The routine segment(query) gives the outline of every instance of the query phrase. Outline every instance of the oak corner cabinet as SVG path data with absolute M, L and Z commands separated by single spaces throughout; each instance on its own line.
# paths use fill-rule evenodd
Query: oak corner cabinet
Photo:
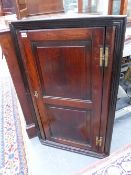
M 77 17 L 67 18 L 66 17 L 34 20 L 24 20 L 10 23 L 10 28 L 18 62 L 22 77 L 24 86 L 28 95 L 29 100 L 33 105 L 33 112 L 35 117 L 35 121 L 40 139 L 43 144 L 55 147 L 101 158 L 105 156 L 109 155 L 115 112 L 115 106 L 117 97 L 117 93 L 119 81 L 120 67 L 126 22 L 126 16 L 108 16 L 104 17 L 94 16 L 95 17 L 77 15 Z

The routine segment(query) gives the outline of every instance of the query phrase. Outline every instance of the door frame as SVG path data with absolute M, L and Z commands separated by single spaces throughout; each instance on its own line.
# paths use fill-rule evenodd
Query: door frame
M 106 128 L 105 138 L 109 138 L 105 140 L 104 151 L 103 153 L 94 153 L 90 151 L 86 152 L 86 156 L 87 155 L 91 155 L 92 156 L 101 158 L 106 156 L 109 155 L 110 148 L 112 135 L 114 119 L 115 115 L 115 109 L 117 97 L 118 87 L 119 83 L 119 79 L 121 64 L 122 53 L 124 40 L 124 36 L 126 25 L 126 16 L 110 16 L 104 17 L 106 16 L 101 17 L 97 16 L 91 17 L 85 15 L 85 17 L 79 17 L 79 14 L 77 18 L 61 18 L 34 20 L 29 20 L 13 22 L 10 24 L 10 28 L 13 42 L 14 42 L 14 46 L 15 48 L 20 70 L 22 75 L 23 83 L 25 87 L 26 92 L 30 92 L 29 84 L 28 81 L 21 53 L 17 35 L 19 31 L 34 30 L 44 29 L 67 28 L 78 28 L 99 27 L 115 27 L 115 42 L 114 44 L 115 46 L 113 54 L 113 62 L 111 80 L 110 95 L 108 112 L 107 119 L 108 117 Z M 31 98 L 34 105 L 35 111 L 35 121 L 39 137 L 41 140 L 41 133 L 40 131 L 41 129 L 39 125 L 40 123 L 38 120 L 35 104 L 33 99 L 30 94 L 30 100 Z M 59 148 L 64 149 L 60 144 L 52 145 L 42 140 L 42 143 L 55 147 Z M 67 147 L 66 150 L 69 150 L 75 152 L 79 152 L 77 151 L 76 151 L 72 148 Z M 84 151 L 80 153 L 85 154 Z

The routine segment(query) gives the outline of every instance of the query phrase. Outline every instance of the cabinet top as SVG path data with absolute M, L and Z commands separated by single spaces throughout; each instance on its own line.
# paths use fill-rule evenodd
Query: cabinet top
M 57 13 L 53 14 L 49 14 L 43 15 L 31 16 L 24 18 L 21 20 L 18 21 L 27 21 L 42 20 L 49 20 L 68 19 L 84 18 L 90 18 L 88 19 L 93 18 L 119 18 L 128 16 L 126 15 L 100 15 L 93 13 L 95 14 L 91 13 L 93 14 L 83 13 Z
M 94 15 L 75 13 L 77 14 L 72 13 L 68 14 L 70 13 L 64 14 L 65 13 L 61 14 L 43 15 L 38 16 L 34 16 L 26 18 L 21 20 L 17 20 L 16 22 L 12 22 L 11 25 L 15 30 L 23 30 L 48 29 L 63 28 L 67 28 L 88 27 L 99 27 L 119 25 L 123 25 L 123 27 L 126 26 L 126 15 L 109 15 L 105 16 L 101 15 Z

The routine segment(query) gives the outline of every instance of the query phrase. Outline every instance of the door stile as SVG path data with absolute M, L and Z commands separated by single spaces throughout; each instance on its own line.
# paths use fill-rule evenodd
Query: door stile
M 109 108 L 110 100 L 111 81 L 112 75 L 112 67 L 113 61 L 114 47 L 115 31 L 115 27 L 106 27 L 105 38 L 104 54 L 104 58 L 103 75 L 103 85 L 102 102 L 101 115 L 100 132 L 100 136 L 98 137 L 102 137 L 102 143 L 100 147 L 99 145 L 98 151 L 101 153 L 105 153 L 105 145 L 108 138 L 106 138 L 107 125 L 108 121 Z
M 48 115 L 43 105 L 42 104 L 42 97 L 41 86 L 37 70 L 36 69 L 35 61 L 32 50 L 30 41 L 28 37 L 28 30 L 25 35 L 21 34 L 21 37 L 19 37 L 19 40 L 21 40 L 23 44 L 24 51 L 26 59 L 24 57 L 24 65 L 26 66 L 26 70 L 28 75 L 28 80 L 31 91 L 31 94 L 33 101 L 36 113 L 40 116 L 36 116 L 37 118 L 41 133 L 42 139 L 46 139 L 45 133 L 47 129 L 48 124 L 48 120 L 47 122 L 45 115 Z M 39 106 L 42 109 L 40 110 L 39 111 Z M 43 125 L 44 122 L 44 127 Z
M 100 95 L 95 94 L 95 90 L 93 94 L 95 99 L 97 95 L 97 100 L 95 105 L 94 103 L 94 108 L 96 109 L 92 112 L 94 112 L 93 116 L 97 116 L 93 123 L 92 124 L 93 129 L 95 127 L 93 135 L 93 142 L 92 146 L 93 145 L 92 149 L 98 151 L 99 147 L 97 143 L 97 137 L 99 140 L 101 136 L 100 135 L 100 126 L 97 127 L 98 123 L 99 125 L 101 121 L 102 100 L 103 86 L 103 76 L 104 72 L 103 61 L 102 59 L 102 65 L 100 64 L 101 62 L 100 54 L 101 55 L 100 51 L 101 47 L 103 50 L 103 54 L 104 56 L 105 39 L 105 26 L 104 28 L 100 28 L 99 32 L 94 31 L 93 36 L 92 34 L 93 39 L 92 39 L 94 43 L 93 44 L 98 46 L 97 49 L 92 53 L 93 55 L 95 51 L 96 53 L 95 52 L 96 56 L 96 60 L 95 58 L 96 61 L 91 64 L 93 64 L 92 68 L 96 64 L 98 68 L 98 72 L 95 71 L 97 70 L 91 70 L 95 72 L 95 74 L 99 75 L 99 79 L 95 78 L 94 82 L 97 82 L 97 83 L 93 85 L 96 86 L 97 90 L 98 88 L 100 92 Z M 98 35 L 100 36 L 99 41 L 96 39 L 95 39 L 97 36 Z M 98 102 L 99 100 L 101 101 L 100 103 Z M 98 86 L 98 81 L 99 83 L 99 87 Z M 101 89 L 99 88 L 100 87 L 101 87 Z M 92 89 L 94 89 L 93 87 Z M 94 55 L 93 56 L 94 58 Z M 93 77 L 92 78 L 93 80 Z M 96 105 L 97 104 L 99 105 Z

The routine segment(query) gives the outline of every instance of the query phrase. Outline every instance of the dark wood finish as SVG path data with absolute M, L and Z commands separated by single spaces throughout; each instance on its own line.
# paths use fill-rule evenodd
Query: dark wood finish
M 20 20 L 21 18 L 30 16 L 43 14 L 50 13 L 55 13 L 62 12 L 64 11 L 63 4 L 63 0 L 36 0 L 38 1 L 34 0 L 18 0 L 16 1 L 17 11 L 17 15 Z
M 15 13 L 17 14 L 17 18 L 19 19 L 30 16 L 43 14 L 50 13 L 59 13 L 64 11 L 63 4 L 63 0 L 0 0 L 0 13 L 1 15 L 12 14 L 12 13 L 15 14 Z
M 109 0 L 108 7 L 108 14 L 111 15 L 112 15 L 113 7 L 113 1 L 115 0 Z
M 112 134 L 113 130 L 113 126 L 115 115 L 115 111 L 117 99 L 117 95 L 118 91 L 119 81 L 121 69 L 121 61 L 123 50 L 123 43 L 120 47 L 119 43 L 123 42 L 125 38 L 125 37 L 122 33 L 122 36 L 120 36 L 122 32 L 118 31 L 122 29 L 122 26 L 118 26 L 120 27 L 116 27 L 115 39 L 116 41 L 114 44 L 114 56 L 112 68 L 111 82 L 110 91 L 111 91 L 110 95 L 108 111 L 109 111 L 108 116 L 107 127 L 106 138 L 109 138 L 107 139 L 106 140 L 105 149 L 105 153 L 108 154 L 109 154 L 110 150 Z M 126 31 L 126 21 L 124 21 L 124 24 L 123 24 Z M 117 42 L 117 45 L 116 43 Z
M 109 154 L 115 110 L 116 99 L 118 87 L 120 68 L 120 63 L 124 38 L 124 32 L 126 24 L 125 17 L 93 17 L 91 18 L 86 16 L 82 18 L 78 16 L 78 18 L 48 19 L 36 21 L 27 21 L 13 22 L 10 26 L 12 35 L 19 64 L 23 76 L 24 84 L 31 93 L 32 100 L 35 110 L 36 117 L 39 124 L 38 132 L 39 130 L 42 143 L 52 146 L 98 157 L 102 157 Z M 109 47 L 109 64 L 107 68 L 99 66 L 99 48 L 104 45 Z M 103 137 L 102 148 L 95 145 L 95 136 Z M 37 89 L 39 95 L 38 98 L 34 97 L 34 93 Z M 24 33 L 24 37 L 22 37 L 22 33 Z
M 52 13 L 59 12 L 63 11 L 63 1 L 61 0 L 36 0 L 38 1 L 34 0 L 27 0 L 26 2 L 27 4 L 27 8 L 30 16 L 31 15 L 39 14 L 48 13 Z
M 126 15 L 127 14 L 127 10 L 128 0 L 121 0 L 120 13 L 120 15 Z
M 24 86 L 22 75 L 19 68 L 18 62 L 14 48 L 14 43 L 13 45 L 10 32 L 7 28 L 7 31 L 0 31 L 0 43 L 2 50 L 3 53 L 6 59 L 11 76 L 14 83 L 15 88 L 21 105 L 26 122 L 26 128 L 29 138 L 36 136 L 36 130 L 33 118 L 31 118 L 35 115 L 34 110 L 32 104 L 32 103 L 30 100 L 30 92 L 26 90 L 26 89 Z

